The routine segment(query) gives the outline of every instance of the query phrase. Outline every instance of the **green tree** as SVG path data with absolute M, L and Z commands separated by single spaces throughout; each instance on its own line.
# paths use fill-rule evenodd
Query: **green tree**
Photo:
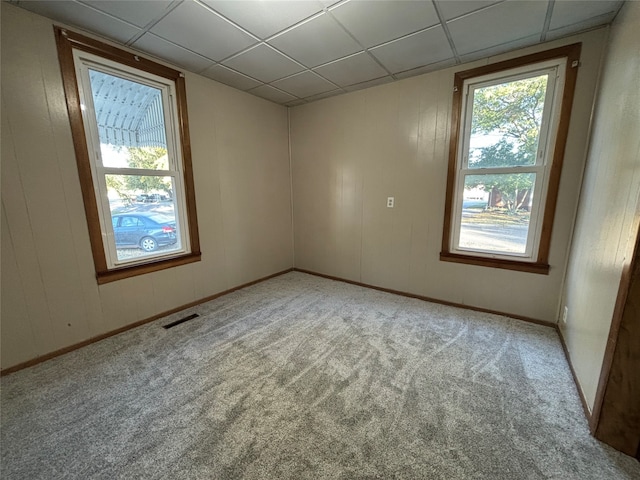
M 535 164 L 547 82 L 547 74 L 476 89 L 474 93 L 473 112 L 471 129 L 472 143 L 469 154 L 469 168 L 480 168 L 523 166 Z M 535 175 L 529 173 L 497 174 L 467 176 L 466 188 L 480 187 L 493 194 L 499 192 L 508 211 L 514 213 L 521 208 L 533 186 Z M 498 136 L 500 140 L 488 146 L 473 148 L 473 137 L 480 138 L 486 135 Z
M 108 188 L 113 189 L 126 203 L 132 203 L 137 193 L 147 193 L 155 191 L 165 191 L 170 197 L 171 193 L 171 182 L 167 181 L 165 177 L 148 175 L 107 175 L 106 181 Z M 166 147 L 122 147 L 122 151 L 126 152 L 128 167 L 130 168 L 154 170 L 164 170 L 168 169 L 168 160 Z

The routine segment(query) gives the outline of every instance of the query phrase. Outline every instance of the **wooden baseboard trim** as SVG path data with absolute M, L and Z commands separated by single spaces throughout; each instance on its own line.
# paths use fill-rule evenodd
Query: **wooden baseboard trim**
M 346 283 L 406 297 L 443 305 L 460 308 L 473 311 L 498 315 L 516 319 L 535 324 L 541 325 L 552 328 L 557 329 L 557 324 L 552 322 L 545 321 L 524 316 L 507 313 L 475 306 L 456 303 L 415 294 L 376 286 L 364 283 L 341 278 L 316 272 L 298 268 L 293 268 L 293 270 L 299 272 Z
M 109 332 L 93 337 L 89 339 L 21 363 L 7 368 L 0 371 L 0 376 L 4 376 L 35 365 L 84 347 L 105 339 L 138 327 L 182 310 L 187 309 L 229 294 L 236 291 L 293 271 L 293 267 L 283 271 L 269 275 L 247 283 L 238 286 L 177 307 L 160 313 Z
M 557 324 L 555 325 L 562 347 L 567 363 L 571 372 L 574 383 L 579 396 L 584 413 L 590 428 L 591 433 L 593 434 L 592 425 L 592 414 L 585 397 L 576 373 L 571 360 L 570 356 L 562 331 Z

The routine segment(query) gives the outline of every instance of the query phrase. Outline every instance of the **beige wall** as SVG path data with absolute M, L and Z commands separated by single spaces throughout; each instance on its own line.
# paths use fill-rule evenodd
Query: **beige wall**
M 454 72 L 487 63 L 478 62 L 439 71 L 293 108 L 291 114 L 291 129 L 294 205 L 295 267 L 447 301 L 555 322 L 557 317 L 571 231 L 575 215 L 590 115 L 606 30 L 600 30 L 490 59 L 495 61 L 579 41 L 584 42 L 550 252 L 551 271 L 549 276 L 444 262 L 440 261 L 448 155 L 448 142 Z M 395 196 L 395 209 L 386 208 L 387 196 Z
M 2 324 L 1 363 L 3 369 L 246 282 L 292 267 L 292 235 L 287 120 L 286 108 L 238 91 L 193 74 L 187 74 L 187 91 L 202 258 L 201 262 L 98 286 L 94 276 L 94 270 L 52 27 L 49 20 L 2 2 L 2 225 Z
M 596 109 L 587 165 L 565 288 L 563 305 L 569 306 L 567 325 L 561 325 L 573 365 L 589 406 L 593 407 L 600 372 L 623 266 L 632 254 L 640 211 L 640 38 L 638 32 L 640 28 L 640 2 L 626 2 L 612 27 L 607 49 Z

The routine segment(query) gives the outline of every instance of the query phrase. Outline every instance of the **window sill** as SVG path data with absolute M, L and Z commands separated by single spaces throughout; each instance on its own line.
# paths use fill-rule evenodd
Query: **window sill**
M 119 280 L 149 273 L 187 264 L 197 262 L 201 260 L 201 253 L 198 252 L 149 263 L 132 266 L 123 267 L 106 271 L 97 272 L 96 276 L 98 284 L 104 284 Z
M 449 252 L 440 252 L 440 261 L 466 264 L 511 270 L 548 275 L 551 267 L 547 264 L 541 263 L 525 262 L 514 260 L 499 259 L 473 256 L 469 255 L 454 254 Z

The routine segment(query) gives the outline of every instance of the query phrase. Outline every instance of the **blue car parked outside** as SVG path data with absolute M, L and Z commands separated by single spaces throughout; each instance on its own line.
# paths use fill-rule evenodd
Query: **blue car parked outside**
M 127 213 L 125 214 L 117 214 L 112 216 L 113 228 L 115 236 L 116 248 L 128 248 L 137 247 L 147 252 L 154 252 L 158 247 L 175 244 L 177 241 L 175 220 L 171 217 L 158 213 Z

